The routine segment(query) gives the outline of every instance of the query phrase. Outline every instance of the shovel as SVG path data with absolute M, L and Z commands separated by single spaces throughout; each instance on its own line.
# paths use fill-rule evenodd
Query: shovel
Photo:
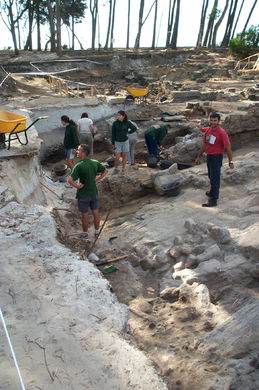
M 128 255 L 124 255 L 122 256 L 116 257 L 108 260 L 104 262 L 98 263 L 97 263 L 94 265 L 101 266 L 106 265 L 110 263 L 122 260 L 128 257 Z

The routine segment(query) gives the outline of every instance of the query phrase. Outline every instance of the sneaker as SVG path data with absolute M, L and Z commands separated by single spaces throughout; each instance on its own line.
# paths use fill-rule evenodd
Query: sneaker
M 98 237 L 100 234 L 100 230 L 95 230 L 95 237 Z
M 83 240 L 88 240 L 89 238 L 88 233 L 84 233 L 80 235 L 80 238 Z

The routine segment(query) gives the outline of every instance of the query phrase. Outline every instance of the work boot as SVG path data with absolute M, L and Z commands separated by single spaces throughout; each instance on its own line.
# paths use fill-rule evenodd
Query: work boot
M 217 206 L 217 200 L 215 199 L 210 198 L 207 203 L 202 204 L 202 207 L 213 207 Z

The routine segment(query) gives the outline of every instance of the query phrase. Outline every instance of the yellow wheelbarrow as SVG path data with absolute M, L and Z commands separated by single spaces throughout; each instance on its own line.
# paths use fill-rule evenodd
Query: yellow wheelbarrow
M 146 100 L 146 97 L 149 91 L 148 88 L 142 88 L 126 87 L 125 89 L 130 95 L 129 94 L 126 98 L 126 101 L 134 101 L 135 99 L 136 98 L 143 102 L 147 101 Z
M 20 144 L 24 145 L 28 145 L 28 140 L 27 131 L 38 121 L 42 119 L 48 119 L 48 116 L 44 116 L 40 117 L 35 120 L 27 127 L 26 122 L 28 118 L 25 116 L 13 113 L 6 111 L 0 111 L 0 148 L 5 148 L 7 142 L 8 144 L 7 148 L 9 151 L 11 141 L 18 140 Z M 20 135 L 24 132 L 24 141 L 21 140 Z M 6 140 L 5 134 L 8 134 L 8 139 Z

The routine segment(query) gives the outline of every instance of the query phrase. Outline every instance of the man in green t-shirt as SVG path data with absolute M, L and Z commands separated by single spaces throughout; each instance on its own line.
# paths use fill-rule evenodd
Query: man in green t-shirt
M 67 180 L 70 185 L 77 189 L 76 197 L 78 200 L 78 208 L 82 215 L 82 226 L 84 234 L 80 235 L 82 239 L 88 239 L 88 219 L 89 221 L 88 213 L 89 207 L 91 210 L 94 218 L 95 236 L 98 236 L 100 232 L 100 220 L 99 209 L 98 192 L 96 182 L 100 181 L 109 171 L 99 162 L 88 157 L 89 152 L 86 144 L 80 144 L 77 150 L 77 155 L 81 160 L 76 164 Z
M 145 136 L 145 141 L 148 151 L 150 155 L 159 155 L 162 141 L 167 134 L 169 129 L 173 127 L 170 123 L 166 125 L 155 125 L 151 126 L 146 130 L 144 134 Z

